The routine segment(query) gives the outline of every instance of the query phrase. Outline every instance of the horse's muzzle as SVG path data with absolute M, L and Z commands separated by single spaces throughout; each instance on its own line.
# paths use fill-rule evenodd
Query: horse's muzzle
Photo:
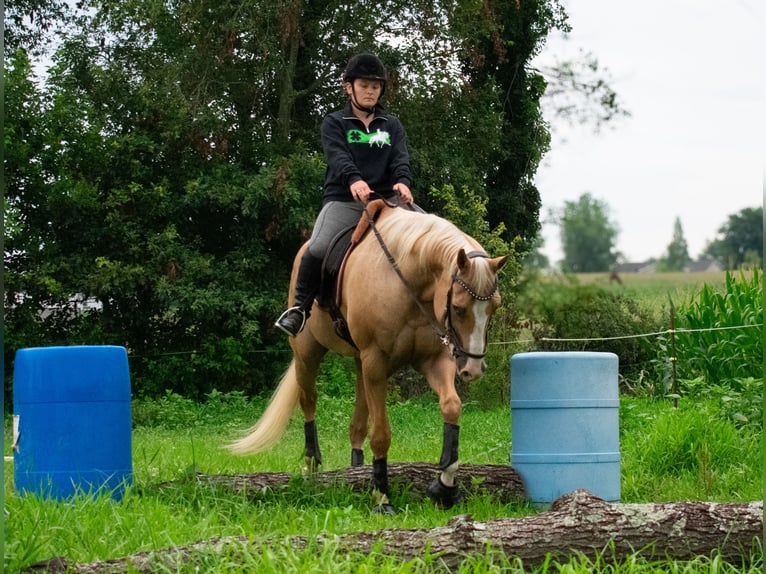
M 486 369 L 486 361 L 482 358 L 475 358 L 462 355 L 456 358 L 457 372 L 461 380 L 465 382 L 470 382 L 478 379 L 482 377 Z

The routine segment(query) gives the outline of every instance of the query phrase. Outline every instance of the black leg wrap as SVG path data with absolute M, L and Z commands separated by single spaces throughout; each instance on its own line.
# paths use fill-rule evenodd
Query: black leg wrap
M 439 465 L 439 469 L 444 470 L 458 461 L 459 431 L 460 426 L 449 423 L 444 423 L 443 430 L 443 447 Z
M 450 423 L 444 423 L 443 430 L 443 445 L 441 457 L 439 463 L 440 470 L 444 471 L 454 464 L 458 462 L 459 432 L 459 425 L 455 425 Z M 459 500 L 459 490 L 457 484 L 450 486 L 446 485 L 441 481 L 441 474 L 429 484 L 428 490 L 428 494 L 433 503 L 437 506 L 444 509 L 450 508 L 456 504 Z
M 395 510 L 388 500 L 388 487 L 387 458 L 373 459 L 373 485 L 375 490 L 373 494 L 376 500 L 376 504 L 371 511 L 376 514 L 385 514 L 390 515 L 395 514 Z
M 319 449 L 315 420 L 304 424 L 306 458 L 314 460 L 317 466 L 322 464 L 320 448 Z
M 388 487 L 387 458 L 373 459 L 373 487 L 382 494 L 388 495 Z
M 351 466 L 355 467 L 364 466 L 364 453 L 362 449 L 352 449 L 351 456 Z

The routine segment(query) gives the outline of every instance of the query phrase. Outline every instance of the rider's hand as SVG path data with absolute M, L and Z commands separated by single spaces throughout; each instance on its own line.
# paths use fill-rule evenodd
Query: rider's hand
M 350 185 L 351 194 L 355 200 L 365 202 L 367 201 L 372 191 L 364 180 L 359 180 Z
M 402 200 L 405 204 L 409 204 L 413 203 L 413 197 L 409 188 L 406 184 L 402 183 L 396 183 L 393 187 L 394 190 L 398 192 Z

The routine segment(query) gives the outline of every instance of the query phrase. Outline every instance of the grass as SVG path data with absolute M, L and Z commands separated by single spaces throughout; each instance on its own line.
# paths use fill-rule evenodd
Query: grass
M 760 432 L 755 429 L 747 430 L 738 427 L 732 419 L 722 416 L 719 401 L 705 401 L 681 400 L 676 410 L 670 401 L 656 401 L 651 409 L 647 409 L 643 401 L 622 398 L 620 447 L 623 453 L 621 485 L 623 500 L 630 501 L 712 500 L 726 502 L 762 499 L 762 493 L 755 477 L 760 464 Z
M 286 491 L 267 494 L 255 500 L 219 487 L 182 479 L 193 472 L 232 473 L 263 471 L 299 472 L 302 464 L 302 423 L 294 419 L 281 446 L 261 456 L 240 458 L 231 455 L 221 447 L 253 422 L 265 405 L 236 394 L 212 397 L 201 406 L 171 394 L 159 401 L 135 403 L 133 443 L 134 483 L 120 502 L 105 496 L 77 498 L 67 502 L 46 501 L 32 496 L 18 497 L 13 489 L 12 466 L 6 463 L 5 501 L 7 510 L 5 569 L 11 573 L 38 561 L 61 555 L 79 562 L 103 560 L 225 536 L 245 536 L 255 544 L 196 549 L 193 562 L 167 572 L 438 572 L 438 558 L 426 554 L 407 563 L 375 552 L 368 555 L 342 553 L 332 544 L 301 549 L 284 542 L 289 535 L 314 537 L 388 528 L 426 528 L 444 525 L 452 515 L 470 513 L 478 522 L 536 512 L 523 502 L 501 504 L 487 496 L 473 496 L 446 512 L 398 491 L 392 498 L 399 511 L 395 516 L 370 515 L 370 496 L 342 488 L 317 490 L 295 481 Z M 761 499 L 758 429 L 739 427 L 720 415 L 717 400 L 682 401 L 676 411 L 669 402 L 624 397 L 621 404 L 622 502 L 687 500 L 744 501 Z M 438 461 L 441 445 L 441 421 L 434 400 L 392 404 L 390 410 L 394 435 L 389 461 Z M 508 464 L 510 453 L 510 413 L 508 408 L 483 409 L 467 403 L 461 423 L 461 461 L 479 464 Z M 617 566 L 600 557 L 600 564 L 581 556 L 539 566 L 535 572 L 754 572 L 760 568 L 760 553 L 750 566 L 727 565 L 714 557 L 701 557 L 693 562 L 649 561 L 637 554 Z M 351 400 L 322 396 L 317 414 L 325 470 L 347 466 L 350 455 L 346 430 L 351 411 Z M 490 549 L 485 554 L 466 558 L 460 572 L 530 572 L 512 559 Z M 177 480 L 171 487 L 162 482 Z M 6 438 L 5 453 L 11 452 Z

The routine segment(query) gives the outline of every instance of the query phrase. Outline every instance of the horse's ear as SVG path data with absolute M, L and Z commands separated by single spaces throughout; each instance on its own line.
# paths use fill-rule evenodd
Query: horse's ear
M 490 263 L 492 267 L 495 271 L 496 272 L 498 271 L 503 267 L 507 260 L 507 256 L 501 256 L 503 257 L 498 257 L 490 260 Z
M 458 253 L 457 259 L 458 271 L 466 271 L 470 266 L 470 262 L 465 250 L 461 248 Z

